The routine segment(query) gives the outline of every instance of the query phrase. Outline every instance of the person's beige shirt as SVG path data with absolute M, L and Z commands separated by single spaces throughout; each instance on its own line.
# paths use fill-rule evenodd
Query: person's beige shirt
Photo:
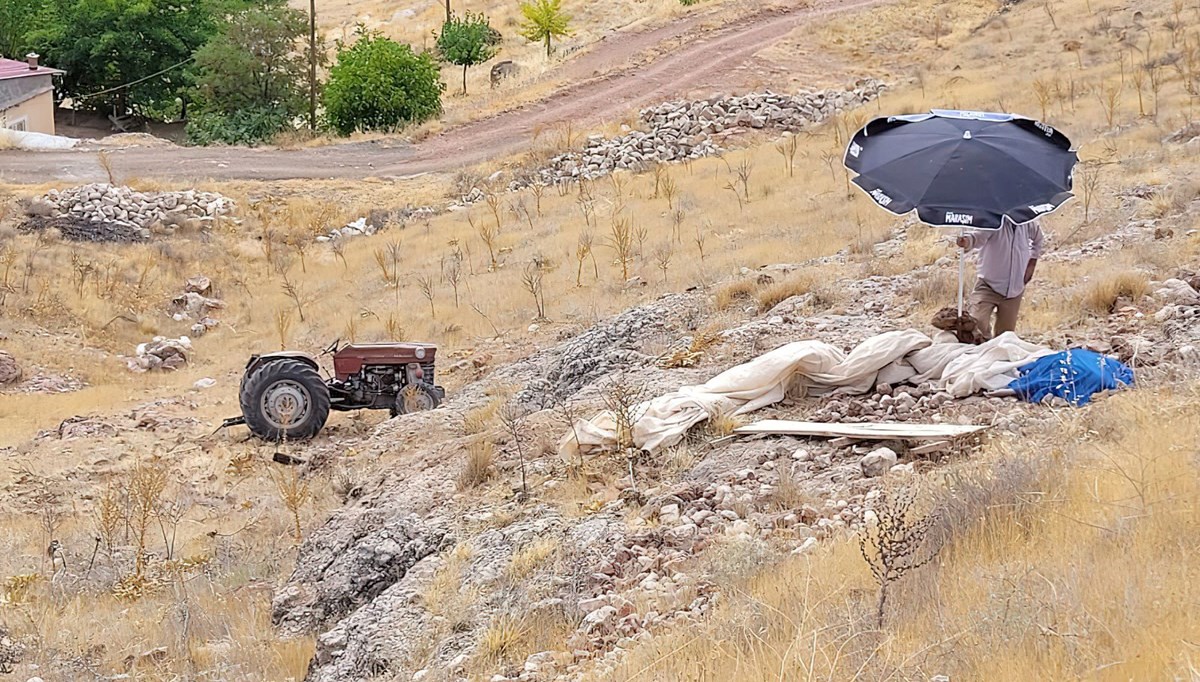
M 979 249 L 978 278 L 982 280 L 994 291 L 1006 298 L 1013 298 L 1021 295 L 1025 287 L 1024 278 L 1028 261 L 1041 257 L 1043 246 L 1043 234 L 1038 219 L 1022 224 L 1014 224 L 1006 219 L 999 230 L 970 230 L 965 234 L 970 242 L 968 250 Z

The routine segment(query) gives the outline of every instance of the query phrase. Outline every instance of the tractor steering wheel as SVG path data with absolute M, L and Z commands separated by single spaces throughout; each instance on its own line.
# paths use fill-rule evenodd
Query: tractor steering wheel
M 340 342 L 340 337 L 339 337 L 323 350 L 322 355 L 331 355 L 335 354 L 339 350 Z

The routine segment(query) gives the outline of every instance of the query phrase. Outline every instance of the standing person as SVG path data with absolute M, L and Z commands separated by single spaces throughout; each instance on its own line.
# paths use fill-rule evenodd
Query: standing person
M 957 246 L 966 250 L 978 249 L 980 253 L 977 284 L 971 293 L 969 311 L 987 340 L 1008 331 L 1014 331 L 1025 287 L 1031 280 L 1043 248 L 1043 236 L 1038 219 L 1018 225 L 1005 218 L 999 230 L 974 230 L 956 239 Z

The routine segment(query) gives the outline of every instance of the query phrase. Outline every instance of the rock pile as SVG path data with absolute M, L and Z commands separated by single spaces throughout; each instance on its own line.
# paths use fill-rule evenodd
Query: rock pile
M 8 673 L 12 671 L 14 666 L 23 659 L 25 651 L 25 646 L 10 634 L 6 628 L 0 627 L 0 674 Z
M 193 220 L 203 224 L 212 223 L 217 217 L 230 214 L 235 206 L 232 200 L 220 194 L 193 190 L 158 192 L 139 192 L 129 187 L 104 183 L 96 183 L 60 190 L 50 190 L 42 199 L 59 218 L 70 218 L 93 223 L 114 224 L 143 230 L 143 236 L 147 238 L 152 227 L 158 225 L 178 224 L 184 220 Z
M 12 355 L 4 351 L 0 351 L 0 386 L 17 383 L 22 377 L 22 371 L 20 366 Z
M 345 238 L 372 235 L 379 229 L 364 217 L 360 218 L 347 224 L 340 228 L 332 228 L 327 235 L 316 236 L 317 242 L 327 242 Z
M 668 102 L 642 110 L 640 116 L 647 129 L 631 131 L 619 137 L 589 136 L 582 150 L 569 152 L 555 157 L 533 180 L 553 184 L 562 180 L 599 177 L 618 169 L 637 169 L 653 163 L 698 158 L 718 153 L 720 148 L 716 140 L 746 129 L 772 129 L 793 131 L 821 121 L 832 115 L 874 99 L 885 86 L 872 79 L 861 81 L 852 89 L 838 90 L 803 91 L 793 95 L 775 93 L 768 91 L 737 96 L 722 96 L 705 100 Z
M 222 300 L 210 297 L 212 286 L 209 278 L 199 275 L 188 279 L 185 283 L 183 293 L 171 300 L 168 311 L 175 321 L 196 320 L 191 329 L 193 336 L 201 336 L 211 329 L 219 325 L 219 321 L 211 316 L 214 312 L 224 308 L 225 304 Z
M 85 387 L 86 383 L 75 377 L 47 372 L 34 367 L 28 372 L 29 376 L 23 380 L 5 387 L 6 392 L 21 394 L 53 394 L 75 392 Z
M 186 336 L 182 336 L 177 339 L 172 339 L 156 335 L 151 342 L 139 344 L 136 350 L 136 357 L 126 358 L 128 368 L 135 372 L 143 372 L 153 370 L 172 370 L 177 369 L 187 364 L 192 348 L 191 340 Z
M 928 421 L 939 415 L 942 407 L 955 401 L 950 394 L 937 391 L 933 384 L 924 384 L 920 386 L 890 386 L 881 384 L 873 394 L 862 396 L 838 396 L 824 401 L 819 411 L 812 416 L 813 421 L 855 423 L 884 420 L 891 421 Z

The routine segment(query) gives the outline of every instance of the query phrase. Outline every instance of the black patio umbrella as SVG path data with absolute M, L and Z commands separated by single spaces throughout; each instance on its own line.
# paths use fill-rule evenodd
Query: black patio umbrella
M 850 140 L 844 159 L 845 166 L 859 175 L 853 181 L 880 206 L 900 216 L 915 210 L 920 220 L 932 226 L 996 230 L 1005 225 L 1005 219 L 1018 225 L 1055 210 L 1071 198 L 1073 168 L 1078 158 L 1067 137 L 1055 129 L 1034 120 L 1010 114 L 963 111 L 935 110 L 927 114 L 884 117 L 872 120 Z M 960 253 L 959 313 L 962 309 L 962 261 Z

